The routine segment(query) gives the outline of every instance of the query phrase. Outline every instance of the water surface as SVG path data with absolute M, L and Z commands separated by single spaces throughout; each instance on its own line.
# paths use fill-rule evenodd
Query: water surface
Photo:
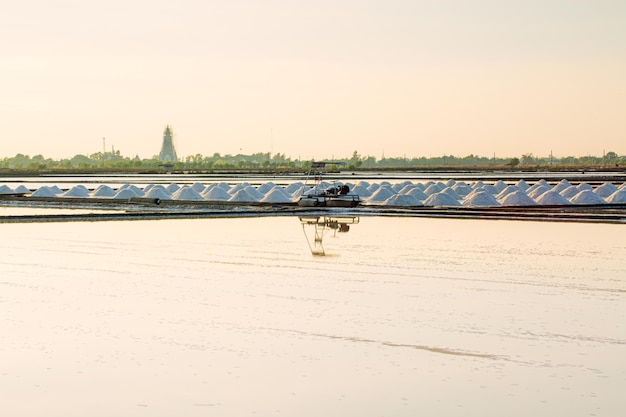
M 312 256 L 297 217 L 139 221 L 91 223 L 2 224 L 0 242 L 0 397 L 4 414 L 16 416 L 170 416 L 174 415 L 397 416 L 434 415 L 526 416 L 530 415 L 605 416 L 621 415 L 626 406 L 623 391 L 626 381 L 626 241 L 622 225 L 440 219 L 364 217 L 346 233 L 324 236 L 325 257 Z

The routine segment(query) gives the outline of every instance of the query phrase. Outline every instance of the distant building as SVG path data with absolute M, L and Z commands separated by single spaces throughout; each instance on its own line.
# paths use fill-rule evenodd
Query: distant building
M 173 133 L 171 128 L 168 124 L 165 129 L 163 135 L 163 140 L 161 150 L 159 154 L 159 161 L 166 162 L 177 162 L 177 155 L 174 147 L 173 140 Z

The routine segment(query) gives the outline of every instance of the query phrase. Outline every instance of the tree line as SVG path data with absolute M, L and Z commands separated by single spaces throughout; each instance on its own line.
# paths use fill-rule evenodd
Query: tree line
M 278 170 L 298 170 L 307 169 L 312 161 L 305 160 L 295 160 L 281 153 L 256 153 L 249 155 L 239 154 L 235 155 L 215 153 L 209 157 L 199 154 L 186 156 L 175 162 L 163 163 L 156 155 L 148 159 L 122 156 L 119 150 L 114 152 L 99 152 L 89 155 L 78 154 L 72 157 L 57 160 L 40 155 L 30 156 L 22 154 L 0 159 L 0 169 L 8 170 L 52 171 L 91 170 L 91 171 L 108 170 L 152 171 L 168 169 L 180 171 L 191 170 L 228 170 L 239 169 Z M 451 155 L 446 155 L 431 157 L 395 157 L 378 159 L 372 156 L 362 156 L 356 149 L 350 157 L 336 159 L 332 160 L 346 169 L 356 170 L 379 169 L 414 169 L 438 167 L 443 168 L 501 168 L 516 169 L 559 168 L 622 167 L 626 166 L 626 155 L 619 155 L 612 151 L 600 156 L 539 157 L 529 153 L 516 157 L 487 157 L 470 154 L 462 157 Z

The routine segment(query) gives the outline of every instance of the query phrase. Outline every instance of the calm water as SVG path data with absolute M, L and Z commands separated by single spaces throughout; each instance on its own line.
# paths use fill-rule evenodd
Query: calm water
M 364 217 L 346 233 L 324 236 L 327 257 L 312 256 L 298 217 L 258 218 L 0 225 L 0 402 L 3 415 L 20 416 L 409 416 L 426 415 L 449 416 L 619 416 L 626 410 L 626 241 L 624 225 Z

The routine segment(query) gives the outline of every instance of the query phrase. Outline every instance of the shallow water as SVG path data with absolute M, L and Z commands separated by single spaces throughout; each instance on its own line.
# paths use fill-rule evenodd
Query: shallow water
M 621 415 L 626 405 L 622 390 L 626 382 L 626 242 L 622 225 L 441 219 L 364 217 L 346 233 L 324 236 L 325 257 L 312 256 L 297 217 L 0 225 L 0 359 L 0 395 L 3 414 L 29 416 L 164 416 L 179 415 L 396 416 L 439 415 L 524 416 L 533 415 L 604 416 Z

